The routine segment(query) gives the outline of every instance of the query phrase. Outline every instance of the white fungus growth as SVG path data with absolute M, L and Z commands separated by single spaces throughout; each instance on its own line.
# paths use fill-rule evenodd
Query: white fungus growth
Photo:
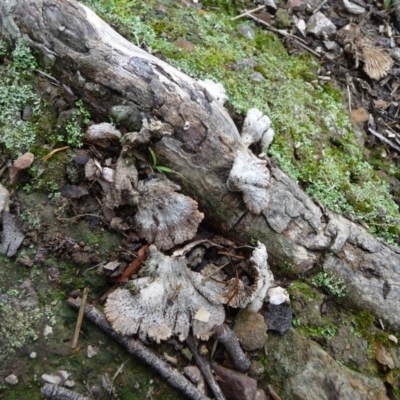
M 138 205 L 138 211 L 135 216 L 135 220 L 139 234 L 143 237 L 150 243 L 154 243 L 160 250 L 169 249 L 194 237 L 197 231 L 198 226 L 205 214 L 198 212 L 197 202 L 188 197 L 175 192 L 181 188 L 167 179 L 154 179 L 147 182 L 140 181 L 138 188 L 140 194 Z
M 198 273 L 194 272 L 187 268 L 186 261 L 163 255 L 153 244 L 148 251 L 148 258 L 145 265 L 142 269 L 140 278 L 134 280 L 135 288 L 135 294 L 126 289 L 117 289 L 108 298 L 105 309 L 106 316 L 116 331 L 121 334 L 126 335 L 138 334 L 143 341 L 147 337 L 156 341 L 165 340 L 173 335 L 177 335 L 181 341 L 185 340 L 192 326 L 194 336 L 207 340 L 212 333 L 213 327 L 224 323 L 225 315 L 223 305 L 207 300 L 195 287 L 193 282 L 202 276 Z M 204 315 L 205 311 L 209 313 L 208 318 L 203 321 L 198 319 L 199 309 Z
M 264 115 L 262 112 L 257 109 L 253 108 L 254 109 L 249 109 L 246 117 L 244 123 L 241 136 L 242 140 L 246 147 L 248 147 L 254 143 L 261 142 L 261 146 L 264 154 L 267 151 L 274 137 L 274 131 L 271 126 L 271 122 L 268 116 Z
M 206 80 L 198 80 L 197 83 L 204 89 L 206 93 L 205 93 L 210 102 L 214 100 L 222 106 L 224 105 L 224 104 L 228 99 L 225 89 L 221 83 L 218 83 L 213 81 L 209 79 L 204 79 Z
M 236 192 L 242 192 L 244 202 L 249 210 L 255 214 L 259 214 L 267 208 L 269 200 L 268 187 L 269 189 L 270 174 L 266 166 L 266 161 L 256 158 L 251 152 L 244 150 L 239 150 L 236 155 L 234 162 L 227 181 L 227 186 L 229 190 Z

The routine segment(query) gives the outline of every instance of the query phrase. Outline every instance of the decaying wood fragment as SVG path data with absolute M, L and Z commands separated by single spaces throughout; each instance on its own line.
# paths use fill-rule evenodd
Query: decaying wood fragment
M 236 335 L 226 324 L 219 326 L 214 329 L 214 336 L 225 348 L 229 354 L 237 370 L 242 372 L 246 372 L 250 368 L 251 362 L 249 358 L 245 354 L 240 346 L 239 341 Z
M 51 400 L 91 400 L 90 398 L 68 389 L 58 385 L 46 383 L 41 389 L 41 394 L 47 398 Z
M 80 309 L 79 310 L 78 317 L 75 330 L 73 339 L 71 347 L 73 349 L 75 349 L 77 345 L 81 327 L 83 319 L 85 306 L 86 306 L 87 297 L 89 292 L 89 288 L 86 287 L 83 292 L 83 295 Z
M 128 337 L 116 333 L 107 320 L 103 313 L 91 305 L 87 305 L 85 308 L 85 316 L 108 335 L 126 348 L 129 353 L 137 357 L 142 361 L 157 371 L 168 383 L 182 392 L 190 399 L 195 400 L 209 400 L 209 398 L 203 395 L 200 391 L 175 369 L 161 359 L 153 352 L 149 350 L 140 342 Z M 76 309 L 80 309 L 81 299 L 68 298 L 68 304 Z
M 217 383 L 212 372 L 209 362 L 208 364 L 199 353 L 193 337 L 189 335 L 186 339 L 186 343 L 188 346 L 195 360 L 197 365 L 202 373 L 203 376 L 213 393 L 217 400 L 226 400 L 226 399 L 221 389 Z

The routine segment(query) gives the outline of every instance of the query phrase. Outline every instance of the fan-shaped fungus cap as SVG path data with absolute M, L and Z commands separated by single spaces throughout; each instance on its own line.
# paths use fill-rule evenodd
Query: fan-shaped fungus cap
M 246 147 L 261 140 L 263 136 L 271 126 L 271 122 L 268 116 L 264 115 L 262 112 L 257 109 L 253 108 L 248 110 L 244 123 L 241 136 L 244 143 Z
M 196 281 L 196 288 L 207 298 L 215 302 L 217 301 L 235 308 L 248 308 L 256 312 L 260 310 L 262 306 L 268 290 L 273 283 L 274 279 L 272 272 L 270 270 L 267 262 L 268 256 L 265 245 L 259 242 L 257 247 L 254 250 L 247 266 L 246 271 L 252 282 L 250 285 L 246 285 L 241 279 L 233 278 L 226 282 L 222 283 L 226 277 L 224 273 L 218 268 L 213 265 L 209 265 L 202 273 L 208 277 L 212 275 L 215 280 L 206 280 L 197 276 L 195 277 Z
M 123 335 L 132 335 L 138 333 L 141 339 L 148 337 L 156 341 L 165 340 L 175 334 L 183 341 L 187 337 L 191 325 L 193 330 L 193 334 L 202 339 L 207 340 L 212 333 L 213 327 L 222 324 L 225 318 L 225 313 L 222 305 L 213 303 L 202 296 L 194 286 L 193 281 L 197 273 L 187 268 L 186 261 L 162 255 L 153 244 L 148 251 L 148 258 L 141 273 L 142 277 L 133 281 L 135 292 L 125 289 L 117 289 L 108 298 L 105 309 L 106 315 L 114 330 Z M 206 314 L 206 318 L 198 318 L 199 310 Z
M 229 190 L 236 192 L 242 192 L 244 202 L 249 210 L 255 214 L 259 214 L 267 208 L 269 199 L 268 191 L 270 176 L 268 169 L 266 167 L 266 162 L 255 157 L 253 154 L 246 150 L 239 150 L 236 155 L 234 162 L 227 181 L 227 186 Z
M 140 193 L 138 207 L 138 211 L 135 216 L 135 221 L 137 225 L 138 233 L 150 243 L 154 243 L 160 250 L 169 249 L 194 237 L 197 231 L 198 225 L 202 221 L 204 214 L 198 211 L 197 202 L 188 197 L 175 192 L 181 188 L 167 179 L 154 179 L 147 182 L 140 181 L 138 189 Z

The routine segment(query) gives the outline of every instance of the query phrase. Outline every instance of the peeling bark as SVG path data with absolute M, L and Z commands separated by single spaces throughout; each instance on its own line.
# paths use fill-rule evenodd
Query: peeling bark
M 366 308 L 394 328 L 400 331 L 400 315 L 398 311 L 400 296 L 400 249 L 386 244 L 370 235 L 360 226 L 317 205 L 292 181 L 276 167 L 269 165 L 270 181 L 267 189 L 269 200 L 267 208 L 258 216 L 248 211 L 240 193 L 230 192 L 226 185 L 237 151 L 247 152 L 236 127 L 224 108 L 191 78 L 128 42 L 86 8 L 71 0 L 3 0 L 0 5 L 0 36 L 14 42 L 21 34 L 41 53 L 43 62 L 51 69 L 51 74 L 68 86 L 91 107 L 94 114 L 99 117 L 110 115 L 120 124 L 131 130 L 139 130 L 143 118 L 157 118 L 173 127 L 173 135 L 158 137 L 154 149 L 160 162 L 186 177 L 188 181 L 177 178 L 185 193 L 196 199 L 207 220 L 223 233 L 245 243 L 251 238 L 262 241 L 267 247 L 272 264 L 290 263 L 299 273 L 315 265 L 319 265 L 342 276 L 349 288 L 349 300 L 358 307 Z

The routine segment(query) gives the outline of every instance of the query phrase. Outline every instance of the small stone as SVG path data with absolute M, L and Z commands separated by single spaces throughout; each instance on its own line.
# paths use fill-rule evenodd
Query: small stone
M 337 30 L 335 25 L 323 14 L 320 12 L 315 13 L 317 14 L 312 15 L 309 19 L 307 23 L 307 32 L 312 34 L 318 38 L 325 39 L 335 34 Z
M 30 167 L 34 160 L 34 156 L 32 153 L 28 152 L 17 158 L 18 159 L 14 161 L 13 166 L 17 171 L 19 171 L 24 170 Z
M 28 121 L 33 114 L 33 108 L 29 105 L 28 105 L 24 107 L 22 114 L 22 120 L 27 121 Z
M 87 350 L 87 356 L 88 358 L 92 358 L 96 356 L 97 356 L 98 352 L 98 348 L 97 347 L 93 347 L 90 345 L 88 345 Z
M 75 382 L 72 380 L 67 380 L 64 382 L 64 386 L 68 388 L 73 388 L 75 386 Z
M 253 29 L 247 25 L 245 24 L 239 24 L 237 28 L 240 34 L 246 38 L 248 39 L 252 39 L 255 37 L 255 33 Z
M 92 125 L 87 129 L 85 137 L 86 140 L 102 147 L 106 147 L 110 145 L 113 141 L 118 142 L 121 137 L 121 132 L 117 129 L 110 123 L 102 122 L 104 123 L 96 124 Z
M 218 383 L 221 388 L 227 399 L 234 400 L 254 400 L 257 390 L 257 384 L 256 380 L 251 378 L 244 374 L 233 370 L 231 370 L 215 364 L 214 363 L 212 367 L 218 378 Z
M 306 8 L 307 2 L 303 0 L 289 0 L 288 3 L 288 10 L 292 12 L 301 12 Z
M 278 332 L 282 335 L 291 327 L 292 315 L 292 311 L 290 307 L 284 304 L 280 305 L 276 305 L 270 304 L 269 307 L 269 311 L 266 312 L 264 316 L 265 317 L 265 321 L 268 327 L 268 330 L 272 330 Z
M 14 386 L 18 384 L 18 379 L 16 375 L 12 374 L 8 376 L 3 380 L 9 385 Z
M 278 9 L 275 16 L 276 20 L 276 26 L 279 28 L 288 28 L 291 26 L 291 22 L 289 14 L 285 9 L 281 8 L 279 9 Z
M 37 357 L 37 353 L 35 352 L 31 352 L 29 356 L 31 359 L 35 359 Z
M 381 343 L 377 342 L 374 343 L 375 349 L 375 358 L 378 363 L 382 365 L 387 367 L 392 370 L 395 367 L 393 359 L 389 353 L 386 349 Z
M 251 351 L 258 349 L 260 349 L 264 347 L 267 336 L 266 334 L 267 326 L 262 315 L 253 311 L 245 309 L 239 310 L 239 312 L 235 320 L 235 324 L 233 330 L 237 336 L 244 350 Z
M 57 385 L 58 385 L 61 383 L 62 379 L 61 377 L 57 375 L 43 374 L 41 377 L 42 380 L 46 383 Z
M 269 398 L 266 394 L 264 390 L 260 389 L 258 389 L 255 396 L 253 400 L 268 400 Z
M 8 191 L 4 186 L 0 184 L 0 215 L 5 209 L 8 213 L 9 209 L 10 198 L 10 194 Z
M 188 366 L 183 369 L 185 375 L 192 383 L 196 384 L 199 382 L 200 382 L 202 376 L 200 371 L 198 367 L 194 366 Z
M 388 338 L 390 340 L 397 344 L 398 342 L 398 341 L 397 337 L 393 335 L 389 335 Z
M 13 165 L 10 167 L 9 171 L 10 183 L 12 184 L 16 183 L 21 175 L 21 171 L 25 170 L 30 167 L 34 160 L 34 156 L 31 152 L 27 152 L 14 161 Z
M 255 72 L 250 75 L 250 79 L 255 82 L 261 82 L 265 80 L 265 78 L 262 74 L 258 72 Z
M 46 337 L 53 334 L 53 328 L 51 326 L 47 325 L 46 325 L 43 332 L 43 335 Z
M 248 373 L 249 376 L 255 379 L 261 375 L 265 372 L 265 367 L 260 361 L 256 360 L 252 360 Z

